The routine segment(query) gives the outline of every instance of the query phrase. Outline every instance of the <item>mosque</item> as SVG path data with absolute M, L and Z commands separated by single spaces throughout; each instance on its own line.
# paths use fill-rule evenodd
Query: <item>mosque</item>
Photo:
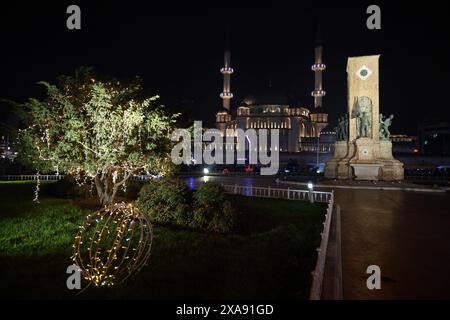
M 227 129 L 269 129 L 279 129 L 280 140 L 279 145 L 279 151 L 292 153 L 309 152 L 332 153 L 335 140 L 335 132 L 328 125 L 328 114 L 322 104 L 325 93 L 322 82 L 322 74 L 327 67 L 322 60 L 322 46 L 315 47 L 315 61 L 311 68 L 315 75 L 315 86 L 311 94 L 314 99 L 314 108 L 310 108 L 301 104 L 285 92 L 269 87 L 262 91 L 250 94 L 232 109 L 231 102 L 233 95 L 231 91 L 231 75 L 235 72 L 231 66 L 231 55 L 230 50 L 226 50 L 224 56 L 224 66 L 220 70 L 223 75 L 223 90 L 220 96 L 223 102 L 221 110 L 216 115 L 216 127 L 225 135 Z

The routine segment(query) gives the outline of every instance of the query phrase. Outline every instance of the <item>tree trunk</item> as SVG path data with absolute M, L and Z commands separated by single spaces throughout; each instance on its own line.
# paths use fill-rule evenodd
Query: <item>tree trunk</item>
M 107 172 L 96 176 L 94 180 L 99 199 L 100 204 L 103 206 L 107 206 L 113 204 L 118 190 L 129 178 L 132 174 L 126 174 L 121 181 L 114 183 L 112 170 L 108 170 Z

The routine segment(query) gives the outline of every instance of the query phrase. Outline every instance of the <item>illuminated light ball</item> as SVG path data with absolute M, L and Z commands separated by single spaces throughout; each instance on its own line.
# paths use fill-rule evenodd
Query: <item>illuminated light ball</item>
M 80 269 L 84 279 L 95 286 L 110 286 L 124 281 L 141 270 L 147 263 L 150 256 L 153 235 L 152 226 L 147 215 L 141 212 L 134 205 L 121 202 L 104 208 L 88 215 L 84 223 L 80 226 L 74 242 L 72 260 Z
M 203 171 L 204 174 L 209 174 L 209 169 L 208 168 L 204 168 Z

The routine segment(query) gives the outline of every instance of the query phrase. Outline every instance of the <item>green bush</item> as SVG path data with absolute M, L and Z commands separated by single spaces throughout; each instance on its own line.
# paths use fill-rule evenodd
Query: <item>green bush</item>
M 209 230 L 221 233 L 228 233 L 236 228 L 237 216 L 237 211 L 230 201 L 225 201 L 222 206 L 222 211 L 216 211 L 209 225 Z
M 144 185 L 139 193 L 139 197 L 136 203 L 140 210 L 149 214 L 151 220 L 157 223 L 179 225 L 177 226 L 188 227 L 198 230 L 222 233 L 228 233 L 235 230 L 237 219 L 237 211 L 232 204 L 227 198 L 223 189 L 220 185 L 213 183 L 206 183 L 201 185 L 192 193 L 184 182 L 178 179 L 163 179 L 158 181 L 152 181 Z
M 194 192 L 194 211 L 193 218 L 190 225 L 195 228 L 200 229 L 222 233 L 226 233 L 230 232 L 235 228 L 237 211 L 232 204 L 226 197 L 225 192 L 221 186 L 215 183 L 205 183 L 198 187 Z
M 147 213 L 152 221 L 160 223 L 176 224 L 181 225 L 187 225 L 191 211 L 192 195 L 187 185 L 180 180 L 174 179 L 164 179 L 160 180 L 154 180 L 144 185 L 140 191 L 138 199 L 136 203 L 140 210 Z
M 194 192 L 194 199 L 196 206 L 212 208 L 216 209 L 221 207 L 223 203 L 226 199 L 225 193 L 223 189 L 219 184 L 210 182 L 200 185 Z

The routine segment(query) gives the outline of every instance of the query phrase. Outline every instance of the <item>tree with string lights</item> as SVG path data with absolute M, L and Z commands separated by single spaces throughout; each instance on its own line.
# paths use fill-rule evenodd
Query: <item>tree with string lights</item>
M 74 176 L 79 183 L 90 182 L 94 184 L 101 204 L 106 205 L 112 204 L 117 193 L 133 175 L 144 173 L 152 175 L 164 175 L 172 170 L 170 155 L 171 144 L 170 137 L 178 114 L 169 115 L 162 105 L 156 103 L 158 96 L 143 99 L 141 81 L 137 78 L 125 83 L 114 80 L 103 81 L 97 79 L 91 68 L 81 68 L 72 76 L 60 76 L 56 85 L 40 82 L 46 89 L 46 97 L 41 100 L 33 98 L 22 104 L 18 104 L 19 114 L 26 125 L 19 133 L 21 148 L 21 158 L 41 172 L 58 171 Z

